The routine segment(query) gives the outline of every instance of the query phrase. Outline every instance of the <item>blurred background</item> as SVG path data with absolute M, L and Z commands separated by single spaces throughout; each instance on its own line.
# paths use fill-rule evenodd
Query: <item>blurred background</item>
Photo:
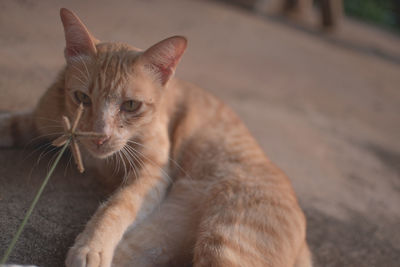
M 352 17 L 368 22 L 379 25 L 385 28 L 396 31 L 398 34 L 400 31 L 400 1 L 396 0 L 344 0 L 344 9 L 346 14 Z
M 286 12 L 291 11 L 295 13 L 302 13 L 304 19 L 309 19 L 310 14 L 315 7 L 321 10 L 321 21 L 325 27 L 336 26 L 339 22 L 343 13 L 347 16 L 362 20 L 362 21 L 377 25 L 383 28 L 399 33 L 400 29 L 400 2 L 397 0 L 225 0 L 225 2 L 230 2 L 240 5 L 245 8 L 254 10 L 257 12 L 273 14 L 273 13 Z
M 227 1 L 173 0 L 67 1 L 49 1 L 18 0 L 0 2 L 0 110 L 19 110 L 32 108 L 63 66 L 64 37 L 59 16 L 59 7 L 66 7 L 76 12 L 94 35 L 100 40 L 125 42 L 144 49 L 171 35 L 180 34 L 189 37 L 189 46 L 177 71 L 177 76 L 209 90 L 231 106 L 245 122 L 269 157 L 289 175 L 307 217 L 309 242 L 314 256 L 315 266 L 398 266 L 400 258 L 400 54 L 399 1 L 391 0 L 237 0 Z M 37 264 L 46 267 L 62 266 L 66 251 L 105 195 L 90 172 L 82 176 L 68 166 L 67 158 L 49 184 L 12 257 L 12 262 Z M 47 159 L 35 166 L 38 156 L 30 156 L 30 150 L 9 149 L 0 151 L 0 255 L 4 251 L 41 181 L 47 167 Z

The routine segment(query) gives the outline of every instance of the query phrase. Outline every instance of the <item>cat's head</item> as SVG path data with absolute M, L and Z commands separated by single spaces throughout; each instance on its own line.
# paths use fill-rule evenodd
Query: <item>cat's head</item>
M 164 92 L 186 47 L 187 42 L 184 37 L 176 36 L 164 40 L 143 51 L 124 44 L 114 43 L 102 43 L 93 37 L 75 14 L 66 9 L 61 9 L 60 14 L 64 28 L 66 41 L 65 56 L 67 63 L 65 74 L 65 100 L 67 112 L 71 115 L 80 103 L 84 104 L 85 110 L 79 128 L 85 131 L 92 131 L 105 134 L 106 137 L 93 140 L 82 140 L 85 147 L 94 157 L 105 158 L 120 150 L 135 136 L 150 134 L 156 120 L 158 108 Z

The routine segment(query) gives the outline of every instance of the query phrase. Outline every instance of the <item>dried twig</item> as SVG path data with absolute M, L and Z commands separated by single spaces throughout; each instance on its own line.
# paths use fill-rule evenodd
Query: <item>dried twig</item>
M 67 116 L 63 116 L 62 119 L 64 130 L 64 134 L 55 140 L 54 140 L 52 144 L 57 147 L 63 146 L 67 141 L 67 140 L 71 140 L 70 145 L 70 149 L 71 149 L 74 160 L 79 172 L 82 173 L 84 172 L 84 167 L 80 150 L 78 143 L 78 139 L 85 138 L 103 138 L 106 136 L 103 134 L 92 132 L 85 132 L 77 131 L 78 125 L 83 112 L 83 105 L 81 104 L 76 111 L 72 126 Z

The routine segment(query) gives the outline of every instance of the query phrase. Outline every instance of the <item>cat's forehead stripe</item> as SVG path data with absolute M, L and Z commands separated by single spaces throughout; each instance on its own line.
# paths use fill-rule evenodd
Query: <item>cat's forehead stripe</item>
M 106 53 L 102 57 L 98 59 L 99 68 L 95 82 L 96 84 L 90 89 L 91 91 L 95 88 L 102 91 L 106 95 L 112 93 L 112 91 L 117 90 L 123 87 L 124 83 L 126 83 L 127 77 L 129 74 L 129 66 L 127 66 L 127 59 L 122 56 L 124 55 L 110 53 Z

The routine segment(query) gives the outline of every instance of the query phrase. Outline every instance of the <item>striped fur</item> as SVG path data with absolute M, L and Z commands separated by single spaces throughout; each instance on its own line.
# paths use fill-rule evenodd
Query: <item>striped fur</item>
M 186 46 L 186 40 L 182 37 L 171 37 L 143 52 L 128 45 L 115 43 L 102 43 L 93 38 L 77 17 L 64 8 L 61 13 L 67 40 L 66 56 L 67 64 L 51 87 L 46 92 L 33 112 L 29 114 L 1 115 L 0 120 L 2 145 L 9 146 L 18 144 L 36 136 L 50 139 L 61 131 L 61 115 L 71 116 L 78 104 L 74 94 L 78 90 L 88 95 L 91 101 L 86 107 L 79 128 L 86 131 L 96 131 L 110 136 L 106 142 L 82 141 L 87 160 L 98 168 L 104 182 L 114 194 L 100 206 L 68 252 L 66 263 L 67 267 L 90 266 L 94 267 L 125 266 L 286 266 L 311 267 L 311 258 L 306 241 L 306 222 L 290 183 L 285 174 L 267 159 L 260 147 L 234 112 L 219 100 L 202 89 L 172 77 L 176 66 Z M 121 105 L 131 98 L 143 103 L 137 114 L 124 112 Z

